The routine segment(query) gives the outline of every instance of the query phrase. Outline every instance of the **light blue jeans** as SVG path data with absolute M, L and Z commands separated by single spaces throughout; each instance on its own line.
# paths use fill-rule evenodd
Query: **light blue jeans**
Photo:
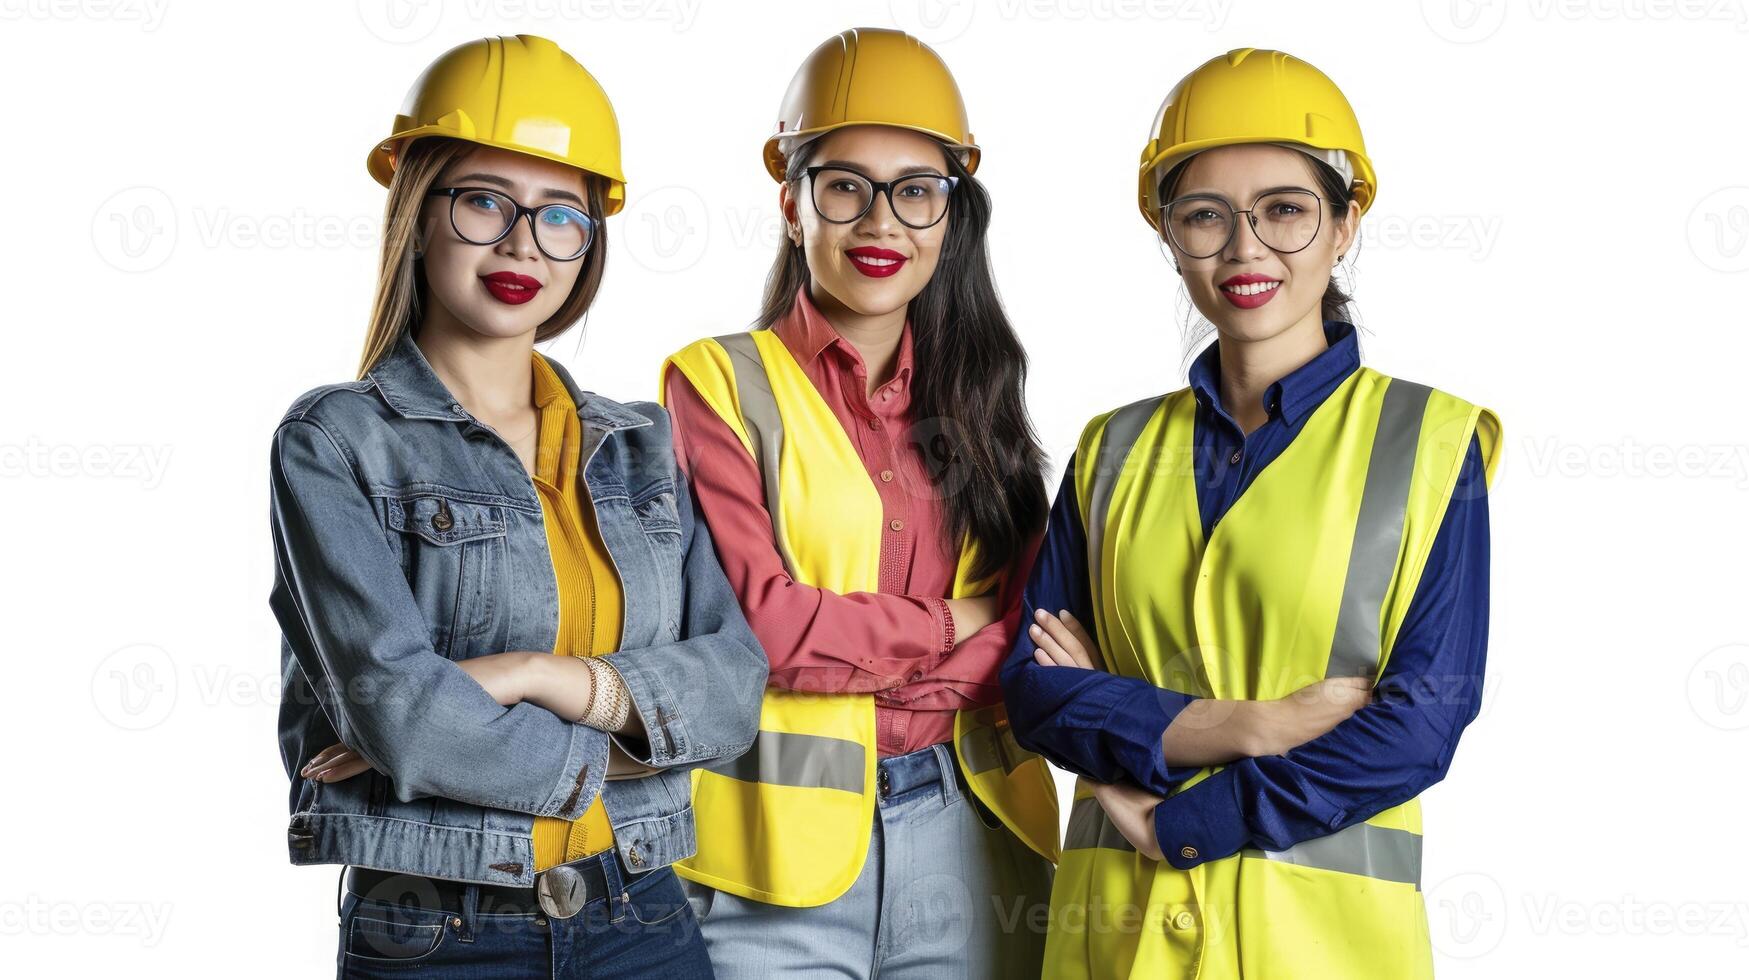
M 758 980 L 769 977 L 919 978 L 1024 978 L 1040 976 L 1053 867 L 1005 828 L 966 788 L 947 744 L 940 744 L 879 762 L 887 789 L 878 799 L 868 856 L 858 878 L 846 893 L 824 907 L 794 908 L 762 903 L 690 881 L 683 881 L 719 979 Z

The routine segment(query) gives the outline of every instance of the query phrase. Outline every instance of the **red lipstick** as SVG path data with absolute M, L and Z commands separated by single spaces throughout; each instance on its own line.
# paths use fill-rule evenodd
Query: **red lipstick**
M 486 289 L 493 297 L 501 302 L 512 305 L 520 305 L 532 299 L 543 286 L 539 281 L 531 277 L 511 272 L 496 272 L 480 277 Z
M 903 254 L 892 250 L 869 246 L 865 246 L 846 250 L 852 265 L 863 275 L 875 278 L 889 277 L 897 273 L 908 260 Z
M 1279 292 L 1280 280 L 1269 276 L 1258 274 L 1242 274 L 1233 276 L 1219 284 L 1221 293 L 1232 305 L 1242 309 L 1255 309 L 1267 303 Z

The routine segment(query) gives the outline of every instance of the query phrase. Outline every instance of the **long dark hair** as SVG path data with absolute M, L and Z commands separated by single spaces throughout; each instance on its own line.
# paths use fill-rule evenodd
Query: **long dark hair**
M 1326 163 L 1307 154 L 1301 154 L 1312 165 L 1318 185 L 1319 194 L 1331 207 L 1332 223 L 1338 225 L 1345 219 L 1350 207 L 1351 188 L 1338 171 Z M 1351 297 L 1341 286 L 1333 274 L 1321 299 L 1321 315 L 1323 320 L 1352 321 Z M 1173 166 L 1161 180 L 1159 201 L 1170 201 L 1180 179 L 1194 155 Z M 1350 248 L 1358 248 L 1358 237 Z
M 922 443 L 932 483 L 944 502 L 947 544 L 954 545 L 968 537 L 978 546 L 972 577 L 982 580 L 1022 559 L 1029 538 L 1043 528 L 1049 504 L 1043 480 L 1043 453 L 1024 404 L 1027 357 L 999 301 L 985 243 L 993 206 L 986 190 L 949 151 L 946 155 L 949 175 L 959 178 L 949 204 L 949 222 L 938 266 L 927 285 L 909 304 L 914 356 L 912 397 L 913 439 Z M 798 290 L 812 285 L 803 247 L 786 238 L 769 274 L 757 327 L 766 330 L 790 314 Z M 802 179 L 811 154 L 797 151 L 788 162 L 786 180 L 793 185 Z

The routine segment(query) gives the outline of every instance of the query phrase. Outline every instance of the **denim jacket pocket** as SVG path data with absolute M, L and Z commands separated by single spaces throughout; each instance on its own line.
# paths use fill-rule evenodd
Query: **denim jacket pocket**
M 682 554 L 683 531 L 679 519 L 676 493 L 673 483 L 664 481 L 648 487 L 631 498 L 631 506 L 634 517 L 655 560 L 655 571 L 663 584 L 662 593 L 664 597 L 661 631 L 655 642 L 669 642 L 679 638 L 679 616 L 683 587 Z
M 480 495 L 425 485 L 404 489 L 384 498 L 387 528 L 398 534 L 403 568 L 409 585 L 432 628 L 432 646 L 442 655 L 451 656 L 455 641 L 479 636 L 489 632 L 501 590 L 501 573 L 505 556 L 507 521 L 506 506 Z
M 673 544 L 678 546 L 681 533 L 675 489 L 672 483 L 664 482 L 652 486 L 641 492 L 632 502 L 633 510 L 641 528 L 649 535 L 673 535 Z

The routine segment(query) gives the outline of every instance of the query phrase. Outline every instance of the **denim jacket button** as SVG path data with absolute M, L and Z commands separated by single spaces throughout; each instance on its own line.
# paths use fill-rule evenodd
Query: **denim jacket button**
M 630 864 L 635 867 L 642 867 L 645 861 L 634 843 L 628 850 L 628 859 Z

